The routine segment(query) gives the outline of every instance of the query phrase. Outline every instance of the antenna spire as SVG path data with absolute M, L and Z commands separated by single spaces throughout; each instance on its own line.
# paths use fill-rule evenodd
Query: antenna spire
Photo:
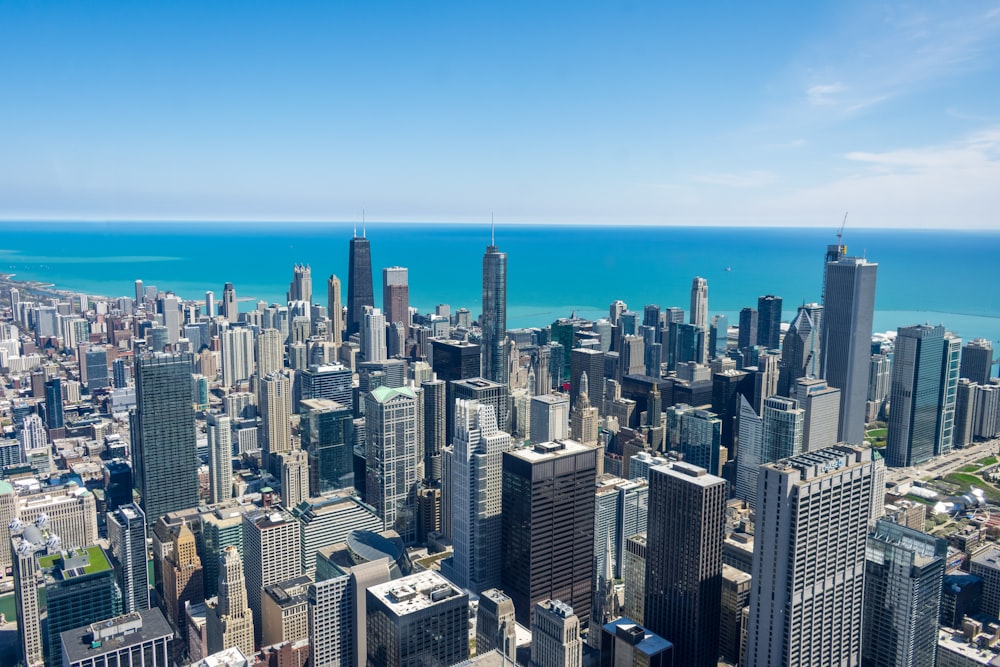
M 494 216 L 493 212 L 491 212 L 491 245 L 495 247 L 495 227 Z
M 366 238 L 366 221 L 365 210 L 363 207 L 363 237 Z

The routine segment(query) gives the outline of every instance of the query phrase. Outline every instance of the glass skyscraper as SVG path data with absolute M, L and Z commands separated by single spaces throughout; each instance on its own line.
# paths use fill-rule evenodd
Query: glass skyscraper
M 365 236 L 359 237 L 356 236 L 350 240 L 348 289 L 347 336 L 360 332 L 364 319 L 364 306 L 374 307 L 371 260 L 370 242 Z
M 507 352 L 504 344 L 506 332 L 507 255 L 491 242 L 483 257 L 482 302 L 483 306 L 482 323 L 483 377 L 507 386 Z

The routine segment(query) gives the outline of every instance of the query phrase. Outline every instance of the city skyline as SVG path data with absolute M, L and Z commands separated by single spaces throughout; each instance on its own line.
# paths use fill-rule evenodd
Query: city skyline
M 491 210 L 508 222 L 824 226 L 848 209 L 856 227 L 995 228 L 1000 168 L 1000 117 L 995 79 L 1000 65 L 1000 4 L 853 2 L 742 8 L 681 7 L 644 2 L 627 6 L 523 5 L 496 7 L 353 7 L 307 4 L 295 8 L 150 4 L 123 9 L 109 3 L 7 4 L 0 11 L 0 22 L 8 27 L 0 56 L 17 66 L 4 71 L 4 83 L 19 102 L 0 109 L 4 155 L 0 160 L 0 220 L 354 220 L 362 208 L 384 221 L 476 221 Z

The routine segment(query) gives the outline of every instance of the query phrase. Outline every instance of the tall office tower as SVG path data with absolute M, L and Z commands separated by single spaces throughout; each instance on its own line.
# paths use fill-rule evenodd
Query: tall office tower
M 204 588 L 202 564 L 197 552 L 195 536 L 185 522 L 170 529 L 172 551 L 164 557 L 162 566 L 163 588 L 163 599 L 166 615 L 175 629 L 185 636 L 186 624 L 184 620 L 185 602 L 197 603 L 204 599 Z
M 570 605 L 555 599 L 541 601 L 535 604 L 532 623 L 531 664 L 538 667 L 581 667 L 582 661 L 583 642 L 580 638 L 580 620 Z
M 110 619 L 102 619 L 98 622 L 63 632 L 60 639 L 63 667 L 92 667 L 112 665 L 126 667 L 167 667 L 171 664 L 169 646 L 174 637 L 174 632 L 158 609 L 126 614 Z
M 628 375 L 645 375 L 645 356 L 644 339 L 640 336 L 629 335 L 620 339 L 621 347 L 619 354 L 619 361 L 618 368 L 619 378 Z
M 301 575 L 290 580 L 266 586 L 262 598 L 262 646 L 272 646 L 285 643 L 290 644 L 308 640 L 309 625 L 308 614 L 307 589 L 312 580 L 309 576 Z
M 416 487 L 419 480 L 419 466 L 423 453 L 419 445 L 417 411 L 417 396 L 411 388 L 398 388 L 378 387 L 365 397 L 365 409 L 366 499 L 383 521 L 385 530 L 396 530 L 407 545 L 416 542 Z
M 346 333 L 350 336 L 361 331 L 364 319 L 364 310 L 365 306 L 374 307 L 370 243 L 363 229 L 363 237 L 354 236 L 350 241 L 348 287 L 347 326 Z
M 141 496 L 141 504 L 148 524 L 152 525 L 158 517 L 170 511 L 196 507 L 198 502 L 197 458 L 191 375 L 192 355 L 188 353 L 170 354 L 155 353 L 141 356 L 135 361 L 136 383 L 136 407 L 130 414 L 130 426 L 135 482 Z
M 301 423 L 301 443 L 308 456 L 309 488 L 308 496 L 315 497 L 335 490 L 353 487 L 354 481 L 352 456 L 353 426 L 353 414 L 350 408 L 337 402 L 324 399 L 306 399 L 301 402 L 302 412 Z
M 865 411 L 876 281 L 878 265 L 861 258 L 841 257 L 835 261 L 827 262 L 824 278 L 824 314 L 822 320 L 821 353 L 821 367 L 824 379 L 832 386 L 841 390 L 841 409 L 837 441 L 860 445 L 864 439 Z
M 131 367 L 125 359 L 120 358 L 114 360 L 111 365 L 112 369 L 114 388 L 122 388 L 128 386 L 131 379 Z
M 223 386 L 232 387 L 250 378 L 254 371 L 254 340 L 253 331 L 247 327 L 233 327 L 223 331 L 220 337 L 223 375 Z
M 964 346 L 961 351 L 960 372 L 960 377 L 968 379 L 981 385 L 989 384 L 993 362 L 992 341 L 977 337 Z
M 869 368 L 869 377 L 867 399 L 869 405 L 874 407 L 876 414 L 881 413 L 885 403 L 889 396 L 891 388 L 891 356 L 875 353 L 871 358 Z
M 221 306 L 222 310 L 222 316 L 231 323 L 238 322 L 239 315 L 235 288 L 231 282 L 227 282 L 224 286 L 222 302 Z
M 646 530 L 648 511 L 648 485 L 645 478 L 626 480 L 610 474 L 603 474 L 596 478 L 594 539 L 594 578 L 598 582 L 597 595 L 603 594 L 602 585 L 623 577 L 623 546 L 628 537 Z M 600 614 L 592 613 L 592 618 L 598 618 Z M 596 609 L 592 611 L 610 611 L 606 607 L 602 610 Z
M 386 333 L 386 320 L 379 308 L 366 308 L 364 312 L 361 333 L 361 350 L 367 362 L 378 362 L 387 360 Z
M 819 333 L 816 329 L 806 308 L 802 306 L 791 323 L 783 339 L 779 370 L 777 393 L 782 396 L 792 397 L 797 379 L 805 377 L 819 378 Z
M 564 394 L 545 394 L 532 397 L 530 405 L 530 433 L 532 442 L 546 442 L 564 439 L 568 437 L 568 427 L 570 412 L 568 397 Z
M 327 282 L 328 294 L 328 315 L 331 321 L 331 325 L 329 333 L 329 340 L 336 345 L 340 345 L 343 341 L 344 325 L 343 310 L 341 292 L 341 283 L 339 278 L 332 273 Z
M 621 613 L 626 617 L 632 619 L 644 619 L 646 559 L 646 549 L 647 545 L 646 530 L 626 538 L 623 551 L 621 575 L 624 582 L 624 604 Z M 637 620 L 641 623 L 645 621 Z
M 800 406 L 804 411 L 803 438 L 802 451 L 813 451 L 837 445 L 837 432 L 841 391 L 830 386 L 823 380 L 808 378 L 801 378 L 794 385 L 794 396 Z
M 134 504 L 126 504 L 107 514 L 107 528 L 111 549 L 111 555 L 122 599 L 122 613 L 130 613 L 149 609 L 149 589 L 146 540 L 146 518 L 140 507 Z
M 86 369 L 87 380 L 86 383 L 89 391 L 102 388 L 109 387 L 111 383 L 109 372 L 107 348 L 104 346 L 96 346 L 87 349 L 84 360 Z
M 247 657 L 253 653 L 254 645 L 254 620 L 249 604 L 242 560 L 238 549 L 232 545 L 224 548 L 219 558 L 218 570 L 219 574 L 217 584 L 218 596 L 207 601 L 206 625 L 208 641 L 208 653 L 215 653 L 230 647 L 238 647 Z
M 476 617 L 476 655 L 482 655 L 494 650 L 502 655 L 513 664 L 516 660 L 516 626 L 514 605 L 512 599 L 499 589 L 488 589 L 480 593 L 479 604 Z
M 942 586 L 948 549 L 947 541 L 887 520 L 879 520 L 868 538 L 865 565 L 863 638 L 861 660 L 866 665 L 934 667 Z
M 737 349 L 743 350 L 757 344 L 758 334 L 758 311 L 749 307 L 744 307 L 739 314 L 738 337 Z
M 351 369 L 339 364 L 326 364 L 322 365 L 311 365 L 297 373 L 300 383 L 300 404 L 297 411 L 301 412 L 301 400 L 312 399 L 324 399 L 334 401 L 346 406 L 353 406 L 352 373 Z
M 277 461 L 272 459 L 275 455 L 292 449 L 290 418 L 291 396 L 291 383 L 289 377 L 283 373 L 273 373 L 261 378 L 259 388 L 258 407 L 263 422 L 258 435 L 261 450 L 263 451 L 265 466 L 273 471 L 277 471 Z
M 745 663 L 750 667 L 767 665 L 860 664 L 864 566 L 873 470 L 871 449 L 838 446 L 763 465 L 758 480 L 756 515 L 757 519 Z M 837 582 L 821 587 L 817 582 Z
M 667 429 L 670 448 L 681 453 L 685 462 L 705 469 L 716 475 L 720 474 L 721 461 L 722 420 L 715 414 L 707 410 L 693 408 L 688 405 L 680 404 L 667 408 Z
M 242 560 L 242 515 L 256 508 L 252 505 L 225 506 L 229 503 L 210 511 L 200 513 L 204 551 L 203 574 L 205 594 L 208 598 L 218 594 L 220 557 L 224 555 L 225 548 L 231 546 L 237 549 Z
M 441 452 L 447 444 L 446 426 L 447 422 L 446 395 L 446 384 L 435 377 L 431 380 L 425 381 L 421 383 L 424 417 L 424 461 L 425 479 L 434 482 L 441 481 Z
M 243 559 L 246 588 L 253 617 L 255 641 L 259 642 L 262 632 L 262 597 L 264 587 L 296 577 L 302 573 L 300 554 L 301 541 L 298 523 L 290 513 L 280 508 L 273 508 L 263 511 L 254 511 L 243 515 Z
M 589 381 L 588 394 L 592 404 L 602 407 L 604 398 L 603 393 L 605 362 L 605 355 L 598 350 L 587 348 L 572 348 L 571 353 L 570 367 L 571 405 L 575 405 L 580 393 L 581 383 L 581 376 L 585 373 Z
M 258 377 L 262 377 L 270 373 L 279 371 L 283 368 L 284 346 L 284 341 L 279 330 L 268 328 L 261 331 L 256 338 L 256 373 Z
M 735 665 L 740 663 L 742 639 L 745 630 L 744 626 L 745 612 L 748 609 L 752 578 L 749 574 L 727 564 L 723 564 L 722 609 L 720 628 L 720 657 L 727 662 Z
M 957 349 L 961 341 L 946 334 L 943 326 L 917 325 L 898 329 L 893 359 L 886 457 L 888 466 L 910 466 L 925 462 L 934 456 L 948 453 L 952 447 L 955 399 L 957 391 L 958 359 Z M 951 390 L 953 376 L 955 389 Z
M 797 400 L 775 396 L 765 400 L 762 414 L 759 418 L 746 412 L 745 406 L 741 404 L 739 454 L 737 465 L 736 497 L 745 500 L 752 509 L 757 507 L 756 491 L 760 465 L 804 453 L 803 436 L 806 411 L 798 407 Z
M 727 483 L 702 469 L 682 462 L 650 469 L 649 513 L 664 519 L 649 522 L 647 533 L 647 560 L 644 620 L 650 630 L 674 643 L 678 664 L 707 667 L 716 665 L 719 654 L 719 628 L 722 586 L 722 547 L 724 532 Z
M 206 291 L 205 296 L 205 313 L 208 319 L 212 320 L 216 317 L 217 313 L 214 295 L 214 291 Z
M 21 462 L 30 464 L 33 468 L 41 472 L 49 472 L 54 470 L 52 458 L 52 449 L 49 443 L 44 423 L 37 414 L 30 414 L 23 419 L 18 437 L 21 453 Z
M 535 385 L 533 395 L 539 395 L 549 393 L 552 388 L 552 381 L 550 373 L 551 359 L 551 347 L 547 345 L 543 345 L 536 348 L 534 359 L 535 377 Z
M 702 327 L 706 332 L 708 329 L 708 290 L 707 279 L 700 277 L 695 277 L 692 282 L 690 300 L 690 323 Z
M 293 269 L 293 277 L 287 295 L 287 301 L 302 301 L 308 303 L 312 303 L 312 284 L 311 267 L 308 265 L 300 265 L 296 264 Z
M 483 257 L 482 303 L 482 329 L 483 377 L 494 382 L 507 385 L 507 354 L 505 345 L 507 294 L 507 254 L 500 251 L 492 239 Z
M 292 449 L 278 455 L 280 463 L 280 476 L 282 500 L 286 507 L 294 507 L 309 497 L 309 456 L 307 452 L 301 449 Z
M 224 415 L 209 414 L 206 418 L 206 428 L 208 439 L 209 465 L 209 499 L 212 504 L 219 503 L 232 497 L 232 455 L 232 428 L 230 418 Z
M 179 338 L 180 330 L 180 299 L 172 294 L 168 294 L 160 298 L 160 307 L 163 318 L 163 323 L 167 330 L 167 342 L 172 345 L 176 344 Z
M 434 571 L 426 571 L 370 587 L 365 592 L 367 611 L 367 664 L 372 665 L 452 665 L 468 659 L 468 596 Z
M 590 616 L 593 573 L 594 492 L 597 463 L 597 449 L 572 441 L 544 443 L 504 453 L 502 496 L 503 589 L 514 600 L 518 621 L 528 626 L 535 604 L 546 599 L 560 599 L 572 605 L 582 619 Z
M 570 422 L 571 426 L 570 430 L 572 438 L 586 445 L 594 445 L 598 444 L 599 424 L 599 416 L 598 409 L 592 406 L 589 399 L 589 381 L 586 372 L 581 374 L 580 389 L 576 404 L 571 413 Z
M 454 399 L 476 400 L 481 404 L 491 405 L 495 409 L 498 427 L 502 430 L 506 429 L 505 425 L 509 423 L 509 400 L 507 386 L 481 378 L 471 378 L 451 382 Z
M 955 428 L 953 443 L 954 447 L 963 448 L 971 444 L 975 433 L 975 403 L 981 386 L 965 378 L 959 378 L 956 395 Z
M 12 523 L 10 527 L 11 536 L 8 542 L 8 553 L 13 554 L 12 568 L 15 597 L 15 606 L 20 654 L 23 663 L 28 667 L 44 667 L 44 648 L 41 617 L 42 608 L 39 597 L 40 589 L 44 583 L 39 558 L 47 556 L 49 536 L 44 525 L 39 529 L 35 526 Z
M 311 576 L 316 574 L 318 556 L 325 546 L 353 541 L 349 536 L 356 531 L 366 533 L 382 531 L 382 522 L 371 507 L 362 502 L 349 490 L 343 490 L 324 497 L 312 499 L 292 509 L 290 514 L 298 520 L 301 546 L 302 572 Z M 393 545 L 400 542 L 398 536 L 394 533 Z M 367 543 L 366 539 L 358 538 L 363 546 Z
M 448 578 L 461 588 L 476 592 L 495 587 L 500 583 L 502 562 L 501 519 L 502 454 L 511 449 L 511 438 L 509 434 L 498 429 L 494 407 L 460 399 L 456 401 L 454 445 L 451 467 L 452 532 L 454 544 L 454 554 L 448 567 L 442 567 L 452 573 Z
M 410 321 L 409 306 L 408 269 L 398 266 L 383 268 L 383 295 L 382 308 L 387 322 L 397 322 L 402 323 L 408 332 Z
M 62 380 L 57 376 L 45 380 L 44 384 L 45 406 L 45 416 L 46 428 L 48 429 L 50 438 L 54 438 L 63 437 L 64 431 L 64 420 L 63 399 Z
M 712 316 L 708 336 L 709 343 L 708 352 L 708 359 L 714 359 L 724 357 L 726 353 L 728 345 L 728 316 L 720 315 Z
M 758 315 L 757 344 L 767 349 L 778 349 L 781 335 L 780 327 L 782 312 L 782 298 L 771 295 L 758 297 Z

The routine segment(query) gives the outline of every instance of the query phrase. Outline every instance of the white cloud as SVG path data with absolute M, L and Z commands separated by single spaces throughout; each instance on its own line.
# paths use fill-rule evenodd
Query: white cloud
M 837 83 L 829 84 L 813 85 L 806 90 L 806 94 L 809 104 L 816 106 L 826 106 L 833 105 L 837 100 L 837 96 L 847 90 L 847 86 L 839 82 Z
M 772 184 L 777 180 L 777 174 L 770 171 L 756 170 L 747 172 L 725 173 L 711 173 L 694 176 L 692 180 L 697 183 L 738 188 L 757 188 Z

